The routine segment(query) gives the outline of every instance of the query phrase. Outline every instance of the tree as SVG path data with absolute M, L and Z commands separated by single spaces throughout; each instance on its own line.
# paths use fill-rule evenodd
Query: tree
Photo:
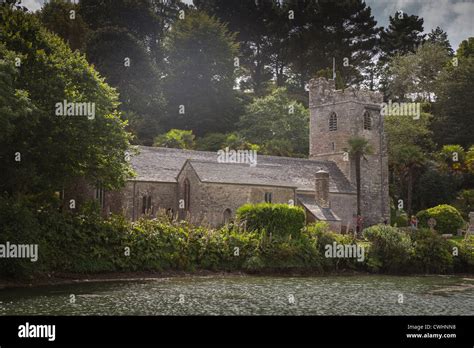
M 466 154 L 466 167 L 468 171 L 472 174 L 474 174 L 474 145 L 472 145 L 468 150 Z
M 361 217 L 361 159 L 363 159 L 365 155 L 369 155 L 373 151 L 367 139 L 359 136 L 352 136 L 348 141 L 348 146 L 347 150 L 349 154 L 353 160 L 355 164 L 356 185 L 357 201 L 357 218 Z M 357 233 L 362 232 L 359 229 L 359 223 L 357 226 Z
M 199 150 L 212 151 L 217 151 L 223 149 L 227 147 L 234 150 L 253 150 L 260 151 L 260 147 L 247 141 L 243 136 L 235 132 L 223 134 L 221 133 L 210 133 L 203 137 L 197 140 L 196 148 Z
M 423 25 L 423 19 L 415 15 L 409 15 L 400 11 L 389 17 L 389 26 L 380 33 L 380 42 L 382 53 L 381 60 L 385 61 L 390 57 L 397 55 L 403 55 L 415 51 L 420 44 L 424 42 Z
M 157 3 L 157 0 L 101 0 L 97 1 L 83 0 L 79 3 L 79 12 L 93 31 L 88 37 L 85 50 L 89 61 L 107 78 L 107 82 L 118 89 L 120 94 L 121 108 L 129 124 L 129 129 L 135 136 L 135 142 L 139 144 L 152 145 L 154 137 L 163 130 L 162 124 L 165 112 L 165 102 L 161 81 L 164 74 L 163 67 L 163 51 L 162 44 L 165 27 L 169 25 L 168 21 L 170 14 L 167 10 L 174 10 L 176 6 L 176 1 L 170 0 Z
M 138 143 L 151 145 L 154 138 L 159 131 L 160 122 L 164 117 L 164 97 L 161 90 L 160 74 L 156 66 L 153 62 L 146 48 L 138 39 L 125 29 L 113 27 L 96 29 L 89 37 L 86 46 L 86 54 L 88 59 L 106 79 L 107 83 L 117 88 L 120 93 L 121 108 L 129 122 L 130 129 L 138 138 Z
M 406 210 L 410 215 L 412 212 L 413 188 L 417 177 L 422 171 L 424 165 L 428 159 L 429 152 L 433 150 L 432 133 L 429 128 L 430 121 L 432 116 L 425 113 L 421 113 L 420 118 L 415 120 L 411 117 L 403 116 L 385 116 L 385 129 L 387 133 L 388 141 L 389 167 L 391 174 L 393 185 L 392 195 L 398 197 L 405 197 Z
M 433 108 L 435 117 L 433 121 L 433 128 L 436 142 L 441 145 L 448 144 L 458 144 L 465 148 L 469 148 L 473 144 L 474 124 L 474 54 L 469 54 L 469 52 L 474 52 L 474 39 L 463 41 L 456 54 L 457 62 L 447 65 L 440 74 L 435 92 L 437 98 Z
M 388 98 L 396 100 L 404 100 L 411 96 L 416 96 L 415 99 L 427 101 L 432 101 L 437 85 L 437 79 L 449 60 L 449 56 L 444 47 L 431 43 L 425 43 L 417 48 L 414 53 L 408 53 L 404 55 L 396 55 L 389 60 L 387 71 L 388 75 L 382 78 L 387 81 L 387 86 Z
M 454 52 L 448 39 L 447 33 L 444 31 L 438 26 L 436 28 L 431 31 L 428 35 L 427 40 L 427 42 L 438 45 L 444 48 L 450 57 L 451 56 L 452 56 Z
M 460 45 L 456 53 L 457 57 L 461 58 L 459 59 L 465 58 L 474 57 L 474 37 L 471 37 L 466 40 L 463 40 Z
M 300 156 L 308 154 L 309 127 L 309 112 L 303 105 L 292 100 L 288 96 L 284 88 L 278 88 L 273 90 L 271 94 L 267 96 L 259 98 L 255 98 L 251 104 L 247 106 L 245 114 L 241 118 L 239 124 L 240 133 L 250 142 L 263 146 L 267 154 L 281 154 L 290 155 L 289 150 L 293 156 Z M 292 144 L 292 149 L 287 146 Z
M 300 95 L 306 94 L 304 90 L 307 83 L 318 71 L 332 66 L 332 58 L 336 58 L 337 69 L 343 76 L 346 84 L 356 83 L 362 79 L 361 72 L 370 66 L 370 61 L 376 50 L 376 37 L 378 30 L 370 8 L 362 0 L 346 1 L 334 1 L 266 0 L 262 1 L 246 0 L 195 0 L 194 3 L 198 8 L 218 17 L 222 21 L 229 24 L 229 30 L 239 33 L 237 37 L 240 43 L 243 72 L 241 82 L 241 89 L 252 89 L 257 96 L 266 95 L 271 79 L 278 87 L 285 86 L 292 89 Z
M 243 90 L 250 89 L 257 95 L 264 95 L 269 83 L 273 76 L 270 64 L 273 54 L 272 48 L 270 44 L 270 37 L 271 33 L 270 24 L 279 14 L 277 11 L 277 2 L 273 0 L 258 1 L 252 0 L 195 0 L 194 4 L 198 10 L 204 11 L 210 15 L 216 17 L 223 23 L 227 23 L 229 31 L 236 34 L 235 38 L 238 42 L 240 47 L 239 61 L 241 78 L 240 87 Z M 287 24 L 283 23 L 283 27 Z
M 396 156 L 393 162 L 394 162 L 398 172 L 405 177 L 406 183 L 406 210 L 409 216 L 412 214 L 413 190 L 415 179 L 415 172 L 423 166 L 427 159 L 426 155 L 419 146 L 412 144 L 404 144 L 393 147 L 391 152 Z
M 195 145 L 195 140 L 194 142 L 195 137 L 191 131 L 182 130 L 176 129 L 172 129 L 164 134 L 160 135 L 156 137 L 154 142 L 154 146 L 161 147 L 173 148 L 184 149 L 194 149 Z
M 34 15 L 6 7 L 0 7 L 0 16 L 5 20 L 0 23 L 0 56 L 3 70 L 1 95 L 7 104 L 1 106 L 2 121 L 7 127 L 0 129 L 0 152 L 2 157 L 0 175 L 0 190 L 12 194 L 31 194 L 50 193 L 66 186 L 79 177 L 84 178 L 91 183 L 101 182 L 105 189 L 119 188 L 132 173 L 130 165 L 126 160 L 125 152 L 129 150 L 129 136 L 125 131 L 125 125 L 117 111 L 118 102 L 117 95 L 78 52 L 74 52 L 56 35 L 45 29 Z M 90 103 L 90 109 L 95 110 L 94 117 L 58 115 L 58 105 L 65 101 L 73 103 Z
M 155 29 L 159 24 L 159 20 L 154 11 L 151 0 L 81 0 L 79 3 L 79 12 L 82 17 L 87 23 L 90 28 L 95 31 L 102 28 L 109 27 L 120 28 L 130 33 L 144 44 L 150 38 Z
M 55 0 L 45 3 L 40 12 L 38 13 L 41 21 L 45 27 L 59 35 L 64 41 L 66 41 L 73 50 L 77 49 L 81 51 L 84 47 L 85 40 L 88 30 L 87 26 L 78 10 L 78 5 L 64 0 Z
M 232 129 L 239 115 L 239 101 L 236 93 L 233 89 L 234 83 L 234 60 L 238 55 L 238 46 L 235 41 L 235 34 L 230 33 L 224 24 L 202 12 L 194 11 L 187 13 L 184 19 L 178 21 L 172 28 L 166 40 L 166 59 L 168 64 L 164 90 L 168 101 L 166 128 L 175 128 L 191 130 L 198 136 L 202 136 L 207 133 L 228 131 Z
M 414 185 L 416 188 L 414 196 L 413 194 L 412 210 L 417 211 L 441 204 L 453 201 L 456 197 L 460 184 L 461 178 L 452 174 L 452 173 L 440 170 L 436 163 L 427 160 L 424 170 Z
M 465 170 L 466 153 L 462 146 L 458 145 L 444 145 L 440 151 L 436 154 L 439 163 L 442 170 L 446 172 L 450 172 L 455 174 L 459 174 Z

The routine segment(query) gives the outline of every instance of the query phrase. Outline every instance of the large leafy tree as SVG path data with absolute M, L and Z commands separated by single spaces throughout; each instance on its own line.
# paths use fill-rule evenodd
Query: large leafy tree
M 38 14 L 44 26 L 57 34 L 66 41 L 73 50 L 76 49 L 82 50 L 84 47 L 85 40 L 88 30 L 87 26 L 78 10 L 78 5 L 64 0 L 54 0 L 46 3 Z
M 456 54 L 457 64 L 448 64 L 439 77 L 436 90 L 437 99 L 434 108 L 435 117 L 433 121 L 433 128 L 436 141 L 440 144 L 458 144 L 468 149 L 473 143 L 474 125 L 474 39 L 471 38 L 462 42 Z
M 260 1 L 250 0 L 195 0 L 194 4 L 198 9 L 218 18 L 222 22 L 227 24 L 230 31 L 236 34 L 236 39 L 240 45 L 240 53 L 239 58 L 241 79 L 240 84 L 242 89 L 252 89 L 257 95 L 261 95 L 265 93 L 269 82 L 273 76 L 270 64 L 272 59 L 276 59 L 271 50 L 270 39 L 271 31 L 270 27 L 273 19 L 274 21 L 278 15 L 276 1 L 272 0 L 264 0 Z
M 125 112 L 133 133 L 137 135 L 139 143 L 151 145 L 154 137 L 159 131 L 160 120 L 163 118 L 164 100 L 161 90 L 159 72 L 144 45 L 125 29 L 113 27 L 99 29 L 92 33 L 87 41 L 86 54 L 88 59 L 106 78 L 107 83 L 117 88 L 120 93 L 120 99 L 122 103 L 121 109 Z
M 419 120 L 411 117 L 390 115 L 385 117 L 385 127 L 388 137 L 389 167 L 391 173 L 392 183 L 392 196 L 403 199 L 406 210 L 410 215 L 412 212 L 412 204 L 415 184 L 419 176 L 423 171 L 424 166 L 429 159 L 429 153 L 434 149 L 434 145 L 432 141 L 432 133 L 429 128 L 430 121 L 432 116 L 428 114 L 422 113 Z
M 124 129 L 125 125 L 117 112 L 118 101 L 117 95 L 78 52 L 73 52 L 59 37 L 42 27 L 38 19 L 34 15 L 2 6 L 0 10 L 0 40 L 1 98 L 4 103 L 0 109 L 3 128 L 0 129 L 0 156 L 2 157 L 0 175 L 0 190 L 13 194 L 51 192 L 67 185 L 78 177 L 82 177 L 92 183 L 101 182 L 105 188 L 119 188 L 132 172 L 124 154 L 129 148 L 129 137 Z M 56 116 L 56 104 L 65 101 L 95 103 L 95 118 L 89 119 L 83 116 Z
M 253 143 L 260 145 L 264 153 L 276 155 L 285 155 L 302 156 L 308 154 L 308 146 L 309 132 L 308 128 L 309 120 L 309 112 L 303 105 L 290 98 L 284 88 L 276 88 L 272 93 L 267 96 L 255 99 L 247 108 L 245 113 L 241 118 L 239 123 L 240 131 L 244 138 Z
M 145 41 L 150 38 L 155 29 L 155 26 L 159 24 L 159 20 L 154 11 L 151 0 L 81 0 L 79 4 L 79 12 L 92 30 L 97 30 L 106 27 L 116 27 L 125 29 L 141 41 Z
M 238 56 L 238 45 L 235 41 L 235 34 L 230 33 L 224 24 L 202 12 L 196 11 L 188 11 L 184 19 L 178 20 L 170 31 L 165 44 L 166 49 L 167 73 L 164 89 L 168 102 L 166 127 L 191 130 L 198 136 L 213 132 L 224 132 L 232 129 L 239 115 L 239 104 L 236 91 L 234 91 L 235 73 L 234 58 Z
M 418 100 L 430 101 L 434 100 L 438 77 L 448 63 L 449 59 L 449 55 L 445 47 L 433 43 L 427 42 L 417 48 L 416 52 L 403 55 L 397 55 L 390 59 L 387 71 L 388 75 L 384 77 L 387 81 L 387 93 L 390 99 L 403 101 L 409 96 L 413 97 Z
M 159 4 L 155 1 L 149 0 L 102 0 L 96 1 L 82 0 L 79 5 L 79 12 L 92 30 L 86 43 L 85 51 L 88 59 L 106 79 L 107 83 L 117 88 L 120 95 L 121 109 L 129 123 L 129 129 L 136 137 L 136 143 L 152 146 L 154 137 L 162 130 L 160 124 L 164 117 L 164 99 L 160 82 L 163 75 L 163 55 L 162 44 L 164 33 L 165 23 L 168 16 L 160 17 L 159 13 L 166 14 L 166 9 L 173 8 L 175 1 L 167 1 Z
M 288 86 L 296 90 L 299 95 L 304 95 L 305 85 L 318 71 L 332 66 L 332 58 L 336 59 L 337 69 L 344 77 L 344 81 L 348 84 L 361 81 L 361 71 L 370 66 L 370 60 L 376 50 L 376 35 L 378 30 L 370 9 L 362 0 L 348 1 L 338 1 L 264 0 L 260 1 L 248 0 L 195 0 L 196 6 L 216 16 L 229 24 L 230 30 L 237 32 L 243 58 L 244 75 L 242 88 L 251 88 L 258 96 L 267 93 L 270 79 L 275 80 L 277 86 Z

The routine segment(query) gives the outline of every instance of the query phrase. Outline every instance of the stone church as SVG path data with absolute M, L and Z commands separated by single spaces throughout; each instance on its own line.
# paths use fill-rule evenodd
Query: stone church
M 91 189 L 89 193 L 100 202 L 104 212 L 122 212 L 133 221 L 146 214 L 153 216 L 162 211 L 181 219 L 190 219 L 193 223 L 218 226 L 232 220 L 237 209 L 245 203 L 269 202 L 294 204 L 304 208 L 308 222 L 317 221 L 327 221 L 333 230 L 344 232 L 355 229 L 356 217 L 356 194 L 355 165 L 347 152 L 348 140 L 351 136 L 358 135 L 368 139 L 373 151 L 361 161 L 361 210 L 364 226 L 379 223 L 389 218 L 388 163 L 386 144 L 380 107 L 383 98 L 380 93 L 352 89 L 336 90 L 334 81 L 320 78 L 309 81 L 310 130 L 309 159 L 268 156 L 258 156 L 256 165 L 219 162 L 217 153 L 141 146 L 138 154 L 132 157 L 131 162 L 137 176 L 128 182 L 121 192 L 105 192 L 99 188 Z

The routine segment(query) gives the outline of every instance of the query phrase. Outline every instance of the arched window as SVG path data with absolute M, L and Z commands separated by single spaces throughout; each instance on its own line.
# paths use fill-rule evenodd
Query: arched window
M 187 211 L 189 211 L 190 203 L 190 183 L 188 179 L 185 179 L 184 184 L 184 198 L 185 202 L 184 203 L 186 212 Z
M 329 131 L 336 131 L 337 129 L 337 117 L 336 113 L 333 112 L 329 117 Z
M 367 111 L 365 111 L 364 116 L 364 130 L 371 130 L 372 128 L 372 119 L 370 113 Z
M 226 208 L 223 214 L 223 220 L 224 224 L 227 224 L 231 222 L 231 216 L 232 218 L 231 210 L 227 208 L 227 210 Z

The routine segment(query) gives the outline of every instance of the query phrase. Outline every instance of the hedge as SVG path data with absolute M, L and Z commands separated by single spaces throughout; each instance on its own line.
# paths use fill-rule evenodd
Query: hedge
M 0 242 L 39 244 L 39 257 L 37 262 L 23 259 L 0 259 L 0 275 L 4 277 L 29 277 L 37 274 L 72 273 L 90 273 L 124 271 L 205 270 L 231 271 L 235 270 L 257 272 L 297 270 L 306 273 L 320 274 L 325 272 L 358 271 L 382 273 L 417 273 L 474 272 L 474 238 L 467 240 L 445 240 L 435 233 L 428 230 L 407 233 L 393 227 L 382 225 L 373 226 L 363 231 L 367 241 L 354 240 L 352 236 L 331 232 L 327 224 L 321 222 L 306 226 L 296 235 L 283 224 L 284 231 L 280 231 L 274 226 L 274 234 L 270 236 L 265 225 L 259 230 L 243 230 L 237 226 L 225 226 L 216 230 L 195 226 L 185 222 L 170 222 L 167 217 L 130 222 L 122 216 L 113 215 L 106 219 L 102 218 L 93 206 L 84 208 L 79 214 L 62 213 L 58 210 L 44 207 L 39 209 L 26 203 L 0 197 Z M 325 246 L 334 242 L 341 244 L 362 244 L 368 253 L 362 263 L 353 258 L 325 258 Z M 454 256 L 454 246 L 458 252 Z
M 299 235 L 305 223 L 305 214 L 303 208 L 296 206 L 292 206 L 285 204 L 257 203 L 259 204 L 246 204 L 240 207 L 236 213 L 239 224 L 243 224 L 248 231 L 258 231 L 263 229 L 275 236 L 280 235 L 291 235 L 295 237 Z
M 422 227 L 428 228 L 428 221 L 431 217 L 436 220 L 436 224 L 434 227 L 435 230 L 442 234 L 456 234 L 458 229 L 462 228 L 465 224 L 461 214 L 457 209 L 452 206 L 446 204 L 442 204 L 419 212 L 416 215 L 419 221 L 419 226 Z

